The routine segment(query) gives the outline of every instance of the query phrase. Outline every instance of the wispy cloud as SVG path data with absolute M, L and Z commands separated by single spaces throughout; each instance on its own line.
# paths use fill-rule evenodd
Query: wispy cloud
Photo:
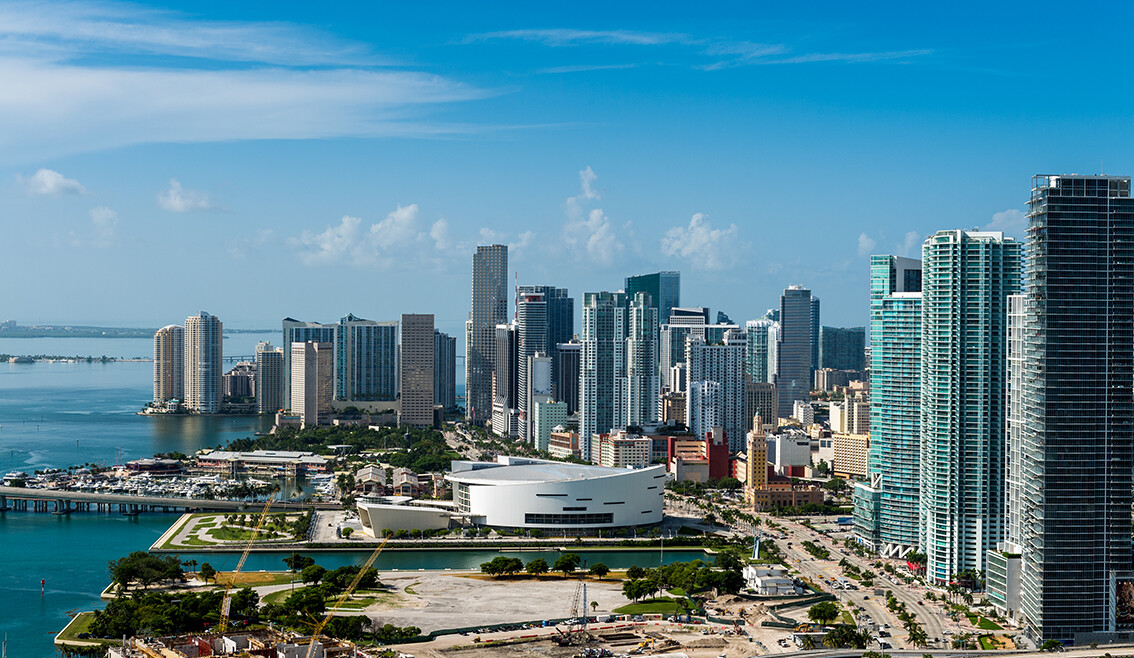
M 104 248 L 112 246 L 116 241 L 119 220 L 117 212 L 106 206 L 99 206 L 89 210 L 89 219 L 90 223 L 89 230 L 84 232 L 72 231 L 68 232 L 67 241 L 72 247 L 81 248 L 85 247 Z
M 528 29 L 492 32 L 472 35 L 465 40 L 470 42 L 505 39 L 538 42 L 548 46 L 559 47 L 586 44 L 596 44 L 657 45 L 671 43 L 686 43 L 690 41 L 690 36 L 679 33 L 660 33 L 625 30 L 584 30 L 563 28 L 561 29 Z
M 601 208 L 591 207 L 595 202 L 601 199 L 601 194 L 594 186 L 597 176 L 590 166 L 579 172 L 580 193 L 568 198 L 565 203 L 567 219 L 563 229 L 563 241 L 576 255 L 601 264 L 610 264 L 624 251 L 625 246 L 614 224 Z
M 538 73 L 551 74 L 565 74 L 583 72 L 607 70 L 622 70 L 636 68 L 639 64 L 629 63 L 627 64 L 593 65 L 582 64 L 580 65 L 572 65 L 544 68 L 537 71 Z
M 28 178 L 17 175 L 17 182 L 21 184 L 29 195 L 42 196 L 79 195 L 87 193 L 85 187 L 75 179 L 67 178 L 60 173 L 51 169 L 41 168 Z
M 1026 213 L 1018 209 L 1008 209 L 994 214 L 991 222 L 984 226 L 982 230 L 989 231 L 1000 231 L 1006 234 L 1020 239 L 1024 236 L 1028 222 Z
M 159 194 L 157 199 L 159 207 L 167 211 L 182 213 L 199 210 L 210 210 L 216 207 L 207 194 L 193 190 L 184 189 L 176 179 L 170 179 L 170 188 Z
M 857 252 L 860 257 L 868 256 L 872 254 L 877 244 L 876 240 L 870 237 L 864 232 L 859 235 L 857 242 L 858 244 Z
M 538 43 L 549 47 L 608 46 L 673 46 L 692 51 L 704 60 L 693 64 L 696 69 L 713 70 L 752 65 L 784 65 L 828 62 L 859 63 L 906 60 L 931 54 L 933 50 L 923 49 L 853 52 L 799 52 L 786 43 L 765 43 L 717 37 L 696 37 L 683 33 L 650 32 L 627 30 L 584 30 L 561 28 L 557 29 L 526 29 L 483 33 L 470 36 L 466 41 L 517 40 Z M 542 69 L 543 72 L 573 72 L 576 67 L 566 66 L 564 71 Z M 589 66 L 576 69 L 583 71 L 604 68 L 600 66 Z
M 902 241 L 895 246 L 895 251 L 896 255 L 911 257 L 916 257 L 920 255 L 922 240 L 921 235 L 915 231 L 909 231 L 904 236 Z
M 427 121 L 424 108 L 484 98 L 496 93 L 471 87 L 452 79 L 423 72 L 378 68 L 382 62 L 364 47 L 298 26 L 274 23 L 197 21 L 176 13 L 150 10 L 131 4 L 108 2 L 0 3 L 0 119 L 0 159 L 42 158 L 142 143 L 349 137 L 426 136 L 470 131 L 470 127 Z
M 304 26 L 274 22 L 208 21 L 176 12 L 142 7 L 133 3 L 73 1 L 56 2 L 6 2 L 0 6 L 0 52 L 51 55 L 85 52 L 143 53 L 215 60 L 310 66 L 327 65 L 373 65 L 385 63 L 364 45 L 346 41 Z

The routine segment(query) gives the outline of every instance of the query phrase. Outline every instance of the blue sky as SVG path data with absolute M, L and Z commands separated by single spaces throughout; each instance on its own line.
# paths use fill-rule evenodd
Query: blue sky
M 573 292 L 620 288 L 624 275 L 666 269 L 682 271 L 682 303 L 722 309 L 736 321 L 757 317 L 788 284 L 804 284 L 823 300 L 824 325 L 865 324 L 869 253 L 916 254 L 923 237 L 938 229 L 988 227 L 1022 237 L 1023 211 L 1032 173 L 1133 173 L 1129 37 L 1132 8 L 1118 3 L 1090 9 L 1036 2 L 1025 6 L 816 3 L 767 4 L 573 3 L 552 7 L 497 3 L 195 3 L 0 3 L 0 238 L 0 319 L 161 326 L 204 308 L 235 327 L 276 327 L 283 316 L 329 321 L 350 313 L 382 321 L 403 312 L 433 312 L 441 329 L 460 335 L 468 309 L 470 256 L 477 243 L 506 241 L 520 282 L 564 285 Z

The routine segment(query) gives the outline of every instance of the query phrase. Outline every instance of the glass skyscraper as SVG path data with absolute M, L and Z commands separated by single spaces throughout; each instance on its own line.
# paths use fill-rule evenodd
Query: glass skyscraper
M 466 322 L 466 417 L 473 423 L 482 425 L 493 416 L 492 378 L 496 359 L 496 325 L 507 322 L 508 310 L 508 245 L 478 246 L 473 258 L 470 319 Z
M 1002 233 L 949 230 L 930 235 L 923 246 L 920 407 L 920 548 L 927 556 L 927 578 L 937 584 L 948 584 L 954 575 L 964 570 L 983 571 L 986 552 L 1003 539 L 1005 448 L 1005 395 L 1008 297 L 1018 291 L 1020 279 L 1020 244 Z
M 341 319 L 334 337 L 335 381 L 335 399 L 342 401 L 393 401 L 399 396 L 397 364 L 398 352 L 398 321 L 378 322 L 367 320 L 349 314 Z
M 919 437 L 919 392 L 922 295 L 921 263 L 913 259 L 882 255 L 870 257 L 870 311 L 872 355 L 871 394 L 871 441 L 868 457 L 868 481 L 855 484 L 855 531 L 858 539 L 887 557 L 904 555 L 918 545 Z
M 659 323 L 668 323 L 673 308 L 680 307 L 680 273 L 676 271 L 663 271 L 654 273 L 627 277 L 625 281 L 624 291 L 628 303 L 633 300 L 638 292 L 644 292 L 650 295 L 651 305 L 658 310 Z
M 820 328 L 819 347 L 819 367 L 840 370 L 851 370 L 860 371 L 864 369 L 865 361 L 865 327 L 844 328 L 824 326 Z
M 1130 638 L 1134 630 L 1131 528 L 1132 452 L 1134 448 L 1134 212 L 1129 176 L 1041 176 L 1033 178 L 1026 252 L 1020 404 L 1012 410 L 1019 427 L 1019 463 L 1008 467 L 1021 473 L 1007 509 L 1019 511 L 1018 533 L 1013 534 L 1021 555 L 1020 610 L 1030 632 L 1042 638 L 1082 643 Z
M 810 290 L 796 284 L 785 289 L 781 297 L 779 342 L 777 351 L 778 357 L 775 382 L 779 397 L 778 417 L 787 418 L 792 416 L 794 403 L 798 400 L 809 401 L 812 378 L 812 329 L 818 318 L 818 306 L 813 303 Z M 817 354 L 817 340 L 814 348 Z

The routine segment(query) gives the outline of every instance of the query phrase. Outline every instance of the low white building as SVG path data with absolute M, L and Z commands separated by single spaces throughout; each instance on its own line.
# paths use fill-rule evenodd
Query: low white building
M 742 575 L 748 588 L 762 596 L 792 596 L 802 593 L 800 589 L 795 586 L 794 580 L 788 573 L 787 569 L 781 565 L 748 565 L 743 568 Z
M 452 504 L 447 501 L 416 501 L 406 496 L 392 496 L 388 497 L 365 497 L 357 503 L 357 509 L 364 533 L 376 537 L 381 536 L 383 531 L 448 529 L 453 511 Z
M 452 472 L 445 476 L 453 485 L 454 498 L 459 512 L 475 524 L 495 527 L 552 529 L 625 527 L 657 524 L 663 519 L 664 486 L 667 475 L 664 466 L 635 469 L 610 468 L 499 455 L 496 462 L 453 461 Z

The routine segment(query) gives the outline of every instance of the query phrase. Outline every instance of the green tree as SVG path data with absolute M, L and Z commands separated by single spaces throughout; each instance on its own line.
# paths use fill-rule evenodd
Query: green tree
M 306 584 L 311 584 L 318 583 L 328 571 L 325 568 L 317 564 L 311 564 L 302 569 L 300 576 L 302 582 Z
M 1049 652 L 1053 652 L 1062 650 L 1063 646 L 1062 642 L 1055 640 L 1047 640 L 1041 645 L 1041 650 Z
M 822 601 L 810 607 L 808 611 L 808 617 L 815 622 L 826 625 L 835 620 L 839 615 L 839 610 L 835 603 L 828 601 Z
M 205 583 L 208 584 L 210 580 L 216 580 L 217 572 L 209 563 L 205 562 L 201 564 L 198 574 Z
M 611 570 L 604 564 L 599 561 L 589 568 L 589 573 L 599 578 L 605 577 Z
M 545 559 L 541 558 L 537 558 L 528 562 L 525 568 L 526 572 L 532 575 L 538 576 L 547 573 L 549 570 L 549 566 Z
M 290 571 L 295 572 L 301 572 L 307 567 L 315 564 L 314 558 L 302 555 L 293 552 L 290 556 L 283 558 L 283 561 Z
M 573 553 L 565 553 L 558 558 L 552 567 L 552 571 L 561 572 L 565 577 L 577 570 L 581 562 L 580 555 Z
M 834 477 L 823 484 L 824 488 L 833 493 L 838 494 L 846 489 L 846 481 L 842 478 Z
M 352 527 L 344 527 L 341 531 L 343 538 L 349 540 L 350 536 L 353 534 L 354 530 Z
M 635 565 L 628 568 L 626 572 L 626 577 L 632 580 L 637 580 L 645 577 L 646 573 L 645 569 L 639 566 Z

